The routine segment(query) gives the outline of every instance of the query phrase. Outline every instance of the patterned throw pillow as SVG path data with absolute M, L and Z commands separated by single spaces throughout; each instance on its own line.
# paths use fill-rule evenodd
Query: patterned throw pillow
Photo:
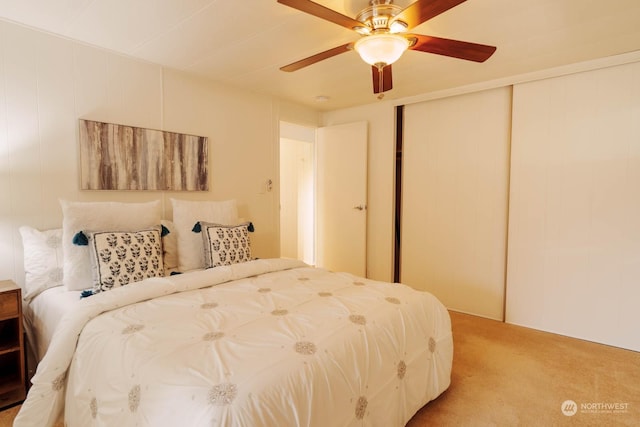
M 108 290 L 153 277 L 160 277 L 164 275 L 162 240 L 161 239 L 162 230 L 160 226 L 137 231 L 125 232 L 102 231 L 98 232 L 87 232 L 93 269 L 94 293 Z
M 249 233 L 249 222 L 233 226 L 209 223 L 205 222 L 200 222 L 201 230 L 203 241 L 205 261 L 206 268 L 209 268 L 251 261 L 251 255 Z
M 175 227 L 177 242 L 178 270 L 184 272 L 205 267 L 205 263 L 203 259 L 202 242 L 201 237 L 192 232 L 193 224 L 199 221 L 205 221 L 211 223 L 233 225 L 239 224 L 236 199 L 220 201 L 190 201 L 170 198 L 173 214 L 173 222 Z
M 91 263 L 89 251 L 86 246 L 74 244 L 73 240 L 77 233 L 86 230 L 96 231 L 101 230 L 133 231 L 146 229 L 161 223 L 161 208 L 160 199 L 151 202 L 135 203 L 109 202 L 73 202 L 65 200 L 60 200 L 63 215 L 62 228 L 63 232 L 62 241 L 64 260 L 63 272 L 65 285 L 68 290 L 80 291 L 87 288 L 92 279 Z

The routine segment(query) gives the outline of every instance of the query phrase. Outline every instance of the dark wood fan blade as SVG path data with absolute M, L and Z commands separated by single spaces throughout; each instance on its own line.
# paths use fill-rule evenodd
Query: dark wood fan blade
M 473 43 L 417 34 L 406 34 L 407 39 L 416 38 L 417 42 L 408 49 L 452 57 L 477 62 L 485 62 L 496 50 L 497 47 Z
M 381 74 L 377 66 L 372 66 L 373 92 L 376 94 L 387 91 L 392 89 L 392 65 L 388 65 L 383 68 L 382 73 L 382 86 L 381 83 Z
M 280 70 L 288 72 L 292 72 L 316 63 L 323 60 L 340 54 L 352 50 L 352 43 L 348 43 L 311 56 L 306 58 L 287 65 L 280 68 Z
M 284 4 L 293 8 L 339 25 L 352 30 L 358 28 L 365 27 L 365 25 L 358 21 L 342 14 L 317 3 L 307 0 L 278 0 L 278 3 Z
M 407 24 L 409 29 L 414 27 L 445 12 L 450 9 L 466 1 L 467 0 L 417 0 L 417 1 L 408 6 L 395 16 L 394 21 L 401 21 Z

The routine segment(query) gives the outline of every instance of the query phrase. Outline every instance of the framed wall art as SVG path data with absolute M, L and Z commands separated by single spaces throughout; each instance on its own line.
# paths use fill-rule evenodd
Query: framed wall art
M 150 190 L 173 191 L 208 191 L 208 138 L 206 137 L 79 119 L 80 156 L 81 164 L 81 189 L 86 190 Z

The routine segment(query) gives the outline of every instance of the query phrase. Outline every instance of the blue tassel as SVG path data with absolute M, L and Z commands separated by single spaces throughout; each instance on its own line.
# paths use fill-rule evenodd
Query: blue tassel
M 165 237 L 166 235 L 170 234 L 170 230 L 166 227 L 163 225 L 161 225 L 161 237 Z
M 254 226 L 252 222 L 249 222 L 248 229 L 248 231 L 253 233 L 255 230 Z
M 200 222 L 197 222 L 192 229 L 192 232 L 196 233 L 200 233 L 201 231 L 201 227 Z
M 74 245 L 83 246 L 87 246 L 89 242 L 87 236 L 81 231 L 74 236 L 72 241 Z
M 88 290 L 83 290 L 80 297 L 81 299 L 84 298 L 94 295 L 94 291 L 90 289 L 86 289 Z

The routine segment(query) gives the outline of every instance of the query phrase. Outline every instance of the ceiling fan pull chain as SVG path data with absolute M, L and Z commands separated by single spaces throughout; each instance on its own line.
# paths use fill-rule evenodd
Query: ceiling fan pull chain
M 378 100 L 382 100 L 384 96 L 384 70 L 385 64 L 381 63 L 376 64 L 376 65 L 378 69 L 378 85 L 380 93 L 378 95 Z

